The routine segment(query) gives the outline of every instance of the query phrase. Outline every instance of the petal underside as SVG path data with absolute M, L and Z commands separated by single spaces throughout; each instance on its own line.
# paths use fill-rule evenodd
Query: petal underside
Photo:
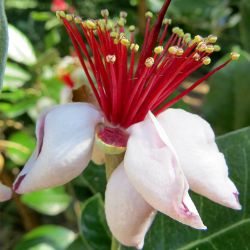
M 91 158 L 95 127 L 101 118 L 100 113 L 91 105 L 83 103 L 72 103 L 55 107 L 47 113 L 41 116 L 37 123 L 36 135 L 37 137 L 37 145 L 35 150 L 31 157 L 17 178 L 16 182 L 14 184 L 14 190 L 18 193 L 24 193 L 52 187 L 62 185 L 68 182 L 80 174 L 87 165 Z
M 129 179 L 135 188 L 151 206 L 163 213 L 180 222 L 198 229 L 205 229 L 200 217 L 188 193 L 188 184 L 182 170 L 179 165 L 178 157 L 166 134 L 154 116 L 150 112 L 148 116 L 144 121 L 130 127 L 130 135 L 124 161 L 125 170 Z
M 218 203 L 231 208 L 240 209 L 241 207 L 238 201 L 238 192 L 233 182 L 228 178 L 228 168 L 223 154 L 219 152 L 218 148 L 215 141 L 215 136 L 213 131 L 209 124 L 203 119 L 197 115 L 195 115 L 180 109 L 168 109 L 157 117 L 158 120 L 168 135 L 179 157 L 181 166 L 192 190 Z
M 131 184 L 126 175 L 123 164 L 122 162 L 114 171 L 111 176 L 108 182 L 106 191 L 105 196 L 105 211 L 108 224 L 110 229 L 112 233 L 123 245 L 135 247 L 140 250 L 143 247 L 145 235 L 149 228 L 154 218 L 156 212 L 142 197 L 134 188 Z

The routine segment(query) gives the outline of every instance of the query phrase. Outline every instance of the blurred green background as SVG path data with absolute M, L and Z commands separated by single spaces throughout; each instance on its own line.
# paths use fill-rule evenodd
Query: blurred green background
M 0 93 L 0 164 L 1 178 L 5 183 L 10 184 L 19 170 L 27 160 L 35 145 L 34 127 L 37 116 L 43 109 L 60 102 L 60 94 L 65 85 L 60 77 L 61 63 L 64 57 L 72 53 L 71 43 L 64 29 L 52 11 L 52 0 L 5 0 L 5 7 L 9 25 L 10 43 L 2 93 Z M 0 249 L 5 250 L 9 249 L 22 250 L 27 249 L 38 250 L 65 249 L 69 250 L 86 249 L 109 249 L 110 239 L 110 234 L 106 232 L 106 224 L 98 217 L 103 217 L 102 202 L 105 185 L 104 166 L 94 166 L 67 186 L 19 196 L 14 196 L 13 201 L 0 204 Z M 214 34 L 218 36 L 222 52 L 215 54 L 211 67 L 205 67 L 190 79 L 191 82 L 205 73 L 226 57 L 231 50 L 241 52 L 241 57 L 238 63 L 233 63 L 212 77 L 203 85 L 183 100 L 179 106 L 198 113 L 210 122 L 218 135 L 249 126 L 250 122 L 250 14 L 250 0 L 173 0 L 167 16 L 173 20 L 173 27 L 177 25 L 190 33 L 203 35 Z M 139 26 L 137 40 L 141 42 L 144 25 L 144 10 L 158 11 L 162 4 L 163 0 L 68 0 L 67 5 L 84 18 L 95 18 L 100 16 L 100 9 L 108 8 L 112 17 L 119 14 L 120 10 L 128 11 L 128 24 Z M 177 247 L 155 247 L 151 246 L 144 249 L 177 249 Z M 79 81 L 85 81 L 83 74 L 80 70 L 78 77 Z M 71 66 L 75 69 L 79 66 L 74 62 Z M 93 231 L 89 234 L 88 227 Z M 77 236 L 79 229 L 81 237 Z M 231 248 L 235 249 L 249 249 L 247 248 Z M 99 241 L 103 244 L 92 243 Z M 200 247 L 199 249 L 213 249 Z

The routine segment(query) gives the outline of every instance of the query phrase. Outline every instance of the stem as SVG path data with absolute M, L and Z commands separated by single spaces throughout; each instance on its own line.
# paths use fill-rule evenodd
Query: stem
M 121 162 L 123 161 L 124 157 L 124 153 L 117 155 L 107 155 L 106 153 L 105 158 L 106 176 L 107 180 L 109 179 L 112 173 Z M 117 241 L 113 235 L 112 236 L 111 250 L 121 250 L 121 244 Z

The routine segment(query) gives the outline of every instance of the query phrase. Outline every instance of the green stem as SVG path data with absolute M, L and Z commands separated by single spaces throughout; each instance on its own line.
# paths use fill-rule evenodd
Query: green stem
M 105 157 L 106 177 L 108 181 L 112 173 L 123 160 L 124 158 L 124 153 L 117 155 L 110 155 L 106 154 Z M 116 240 L 114 236 L 112 236 L 112 239 L 111 250 L 121 250 L 121 244 Z
M 111 250 L 121 250 L 121 245 L 114 237 L 113 235 L 112 239 Z

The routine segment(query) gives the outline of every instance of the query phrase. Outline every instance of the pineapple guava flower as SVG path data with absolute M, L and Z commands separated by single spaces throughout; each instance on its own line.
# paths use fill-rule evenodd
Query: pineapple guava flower
M 176 91 L 185 79 L 202 66 L 210 63 L 210 55 L 215 51 L 219 50 L 219 46 L 214 44 L 217 39 L 213 34 L 207 37 L 196 36 L 192 39 L 190 34 L 184 33 L 182 29 L 175 27 L 167 40 L 171 20 L 163 18 L 171 1 L 166 1 L 159 13 L 155 24 L 151 25 L 152 13 L 146 12 L 146 28 L 143 46 L 139 54 L 139 47 L 135 42 L 135 26 L 129 26 L 129 38 L 125 29 L 126 13 L 122 11 L 116 23 L 108 19 L 108 9 L 101 12 L 103 19 L 83 21 L 80 17 L 67 14 L 61 11 L 57 13 L 67 30 L 97 101 L 97 106 L 85 103 L 71 103 L 57 106 L 42 114 L 38 120 L 36 129 L 37 143 L 36 149 L 14 183 L 14 190 L 20 194 L 65 184 L 80 174 L 87 166 L 91 158 L 93 148 L 96 143 L 107 154 L 124 154 L 123 160 L 115 170 L 110 174 L 105 195 L 105 210 L 108 224 L 112 233 L 122 244 L 142 249 L 145 235 L 151 224 L 157 210 L 182 223 L 197 229 L 206 229 L 193 202 L 188 193 L 188 188 L 222 205 L 235 209 L 240 209 L 237 189 L 228 176 L 228 169 L 224 156 L 219 152 L 212 129 L 208 123 L 200 117 L 180 109 L 169 108 L 203 81 L 233 60 L 238 59 L 238 54 L 232 53 L 230 59 L 204 76 L 187 89 L 179 93 Z M 90 69 L 86 66 L 86 62 L 90 65 Z

